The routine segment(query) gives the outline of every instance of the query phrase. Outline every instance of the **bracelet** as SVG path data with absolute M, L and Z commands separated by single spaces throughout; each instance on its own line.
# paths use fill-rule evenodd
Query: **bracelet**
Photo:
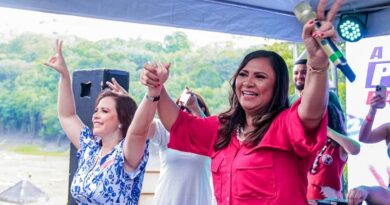
M 317 73 L 322 73 L 326 71 L 328 71 L 329 65 L 329 63 L 326 68 L 315 68 L 310 65 L 311 64 L 306 64 L 308 68 L 309 71 Z
M 161 96 L 150 96 L 146 94 L 145 95 L 146 100 L 153 102 L 159 101 L 160 97 Z
M 373 119 L 371 118 L 370 118 L 367 114 L 365 118 L 366 121 L 371 123 L 372 121 L 373 123 Z

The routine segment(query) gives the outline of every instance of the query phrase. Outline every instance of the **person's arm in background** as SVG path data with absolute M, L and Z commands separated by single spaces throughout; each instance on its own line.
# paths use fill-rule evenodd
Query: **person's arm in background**
M 354 140 L 350 138 L 335 131 L 328 127 L 327 130 L 327 136 L 329 137 L 338 143 L 348 154 L 357 155 L 360 151 L 360 144 Z
M 380 95 L 376 95 L 371 99 L 370 104 L 370 109 L 363 123 L 359 133 L 359 141 L 367 143 L 374 143 L 379 142 L 386 139 L 386 143 L 389 143 L 390 139 L 390 123 L 386 123 L 373 130 L 372 129 L 373 122 L 375 118 L 375 115 L 377 110 L 376 106 L 386 99 L 382 98 Z
M 76 109 L 74 97 L 73 92 L 71 86 L 71 80 L 69 72 L 62 54 L 62 40 L 56 40 L 56 54 L 50 57 L 48 61 L 43 64 L 54 69 L 60 73 L 60 79 L 58 93 L 58 104 L 57 102 L 58 116 L 59 120 L 64 131 L 74 146 L 78 149 L 80 148 L 80 133 L 84 126 L 83 122 L 79 118 L 76 113 Z
M 339 100 L 336 94 L 332 91 L 329 92 L 328 113 L 328 121 L 327 136 L 337 142 L 340 146 L 342 159 L 347 160 L 348 154 L 357 155 L 360 151 L 360 144 L 356 141 L 352 139 L 345 135 L 346 134 L 345 123 L 345 115 L 342 108 Z
M 191 91 L 191 95 L 185 106 L 189 108 L 193 114 L 194 115 L 202 118 L 206 117 L 206 116 L 204 112 L 200 106 L 196 95 Z
M 334 18 L 342 3 L 340 0 L 336 0 L 328 14 L 326 20 L 324 12 L 326 5 L 326 0 L 321 0 L 317 9 L 317 16 L 320 21 L 321 19 L 321 27 L 316 31 L 314 31 L 315 24 L 313 19 L 309 20 L 304 26 L 302 35 L 308 55 L 308 60 L 307 64 L 308 68 L 305 81 L 305 89 L 302 98 L 301 103 L 298 108 L 298 114 L 303 124 L 306 129 L 314 129 L 318 127 L 326 111 L 328 99 L 328 70 L 329 64 L 327 56 L 317 42 L 316 38 L 322 39 L 327 37 L 334 38 L 337 36 L 331 22 Z
M 379 186 L 359 186 L 349 191 L 347 195 L 347 201 L 349 205 L 357 205 L 364 201 L 365 201 L 369 204 L 382 205 L 389 205 L 390 201 L 390 191 Z
M 370 165 L 369 168 L 370 171 L 378 183 L 379 185 L 380 186 L 386 189 L 388 188 L 388 184 L 386 184 L 384 180 L 380 174 L 378 172 L 374 166 Z

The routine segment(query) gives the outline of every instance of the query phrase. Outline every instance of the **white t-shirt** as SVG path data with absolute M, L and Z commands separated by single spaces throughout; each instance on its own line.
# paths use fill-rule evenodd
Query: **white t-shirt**
M 153 203 L 155 205 L 209 205 L 216 204 L 213 194 L 212 183 L 210 173 L 210 165 L 211 161 L 209 157 L 199 155 L 170 149 L 167 146 L 169 139 L 169 133 L 159 120 L 155 120 L 156 126 L 155 132 L 151 142 L 155 144 L 159 147 L 159 152 L 161 163 L 159 181 L 156 190 Z

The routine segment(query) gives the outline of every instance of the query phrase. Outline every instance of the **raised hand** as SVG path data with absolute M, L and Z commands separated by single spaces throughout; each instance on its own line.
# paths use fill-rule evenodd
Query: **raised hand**
M 149 87 L 150 88 L 157 88 L 161 89 L 161 86 L 165 83 L 169 76 L 169 72 L 170 64 L 154 63 L 146 63 L 142 72 L 141 73 L 140 80 L 142 84 Z
M 187 92 L 191 95 L 190 96 L 188 100 L 184 106 L 186 106 L 188 108 L 192 111 L 193 111 L 197 109 L 198 109 L 199 106 L 197 96 L 191 91 L 193 90 L 189 90 L 189 92 Z
M 129 95 L 127 91 L 114 79 L 116 78 L 112 78 L 111 81 L 113 82 L 108 81 L 106 82 L 107 86 L 109 86 L 111 88 L 112 92 L 117 93 L 115 94 L 123 96 L 127 96 Z
M 336 40 L 336 32 L 332 24 L 332 20 L 333 21 L 339 9 L 343 3 L 343 0 L 336 0 L 327 15 L 325 17 L 325 8 L 327 0 L 320 0 L 319 4 L 317 8 L 317 19 L 321 22 L 321 26 L 318 30 L 314 30 L 315 26 L 314 19 L 309 20 L 304 26 L 303 31 L 302 37 L 304 41 L 307 50 L 311 65 L 317 68 L 326 69 L 328 68 L 328 58 L 324 51 L 320 47 L 315 38 L 323 39 L 329 37 Z
M 387 100 L 380 95 L 375 95 L 371 98 L 370 103 L 371 109 L 375 109 L 375 110 L 379 107 L 381 106 L 379 105 L 383 105 L 385 102 L 383 101 Z
M 43 64 L 54 69 L 61 74 L 64 74 L 68 72 L 68 70 L 64 59 L 62 53 L 62 40 L 57 39 L 56 42 L 56 54 L 50 57 L 47 62 L 46 62 Z

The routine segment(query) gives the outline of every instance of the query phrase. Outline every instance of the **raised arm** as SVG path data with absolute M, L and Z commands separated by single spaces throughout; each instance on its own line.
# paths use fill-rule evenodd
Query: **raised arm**
M 322 39 L 328 37 L 335 38 L 336 34 L 334 28 L 331 23 L 333 20 L 341 4 L 342 0 L 336 0 L 336 1 L 329 12 L 326 19 L 323 12 L 326 4 L 326 0 L 320 0 L 317 11 L 318 18 L 321 22 L 321 27 L 315 31 L 314 19 L 309 20 L 304 26 L 302 35 L 308 54 L 308 60 L 307 64 L 308 68 L 305 81 L 305 90 L 302 97 L 301 104 L 299 105 L 298 112 L 300 118 L 306 129 L 313 129 L 317 127 L 321 121 L 327 107 L 328 97 L 328 69 L 329 65 L 327 56 L 316 41 L 316 38 Z
M 149 129 L 150 125 L 153 121 L 159 99 L 157 98 L 160 94 L 162 86 L 161 85 L 157 86 L 148 86 L 148 90 L 145 96 L 139 105 L 135 114 L 132 122 L 129 127 L 125 140 L 124 145 L 124 153 L 126 165 L 126 170 L 131 171 L 137 168 L 144 154 L 145 147 Z M 168 76 L 168 70 L 169 66 L 165 67 L 161 64 L 157 65 L 153 68 L 158 76 L 157 81 L 163 84 L 166 80 Z M 144 66 L 150 66 L 149 64 Z
M 386 143 L 390 143 L 390 123 L 386 123 L 380 126 L 373 130 L 372 129 L 373 121 L 374 121 L 377 110 L 376 106 L 382 103 L 385 99 L 379 95 L 376 95 L 371 99 L 370 104 L 371 106 L 369 111 L 363 123 L 359 133 L 359 141 L 367 143 L 374 143 L 379 142 L 386 139 Z
M 158 114 L 160 119 L 164 126 L 167 130 L 170 130 L 173 125 L 178 117 L 180 109 L 170 97 L 167 92 L 165 88 L 165 87 L 162 88 L 160 101 L 158 104 Z
M 327 136 L 329 137 L 338 143 L 348 154 L 357 155 L 360 151 L 360 144 L 354 140 L 335 131 L 328 127 L 327 130 Z
M 200 117 L 202 118 L 206 117 L 206 115 L 202 109 L 199 103 L 198 97 L 197 97 L 195 93 L 194 94 L 191 90 L 189 91 L 190 97 L 186 103 L 185 106 L 189 109 L 190 109 L 194 116 Z
M 79 149 L 80 145 L 79 143 L 80 133 L 84 125 L 76 114 L 75 102 L 73 92 L 71 86 L 71 81 L 69 72 L 62 54 L 62 40 L 56 40 L 56 54 L 50 57 L 48 61 L 44 64 L 52 68 L 60 73 L 60 77 L 58 93 L 58 100 L 57 104 L 58 110 L 58 117 L 60 121 L 62 127 L 64 131 L 70 140 L 77 149 Z
M 169 96 L 163 85 L 159 80 L 157 69 L 157 67 L 152 64 L 146 64 L 144 67 L 143 71 L 141 74 L 141 83 L 149 87 L 155 87 L 162 86 L 162 88 L 160 94 L 160 98 L 157 107 L 159 117 L 162 123 L 167 130 L 171 130 L 170 129 L 176 120 L 179 114 L 180 109 L 179 108 L 175 103 Z M 167 67 L 168 69 L 169 65 L 164 65 L 166 69 Z

